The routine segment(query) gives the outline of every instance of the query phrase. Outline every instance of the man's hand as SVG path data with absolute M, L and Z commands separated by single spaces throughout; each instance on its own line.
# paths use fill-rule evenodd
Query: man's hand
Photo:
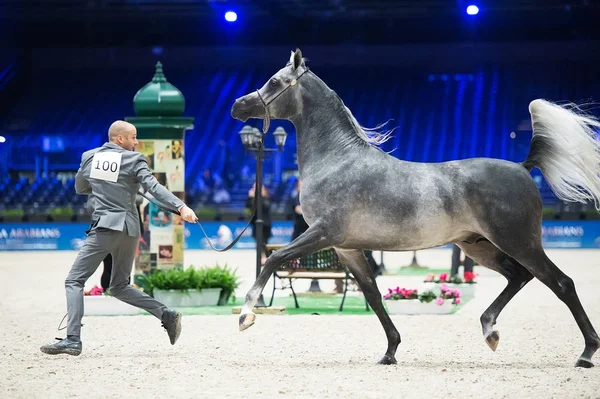
M 182 218 L 186 221 L 192 223 L 196 222 L 198 219 L 193 210 L 188 207 L 189 206 L 183 205 L 179 210 L 180 213 Z

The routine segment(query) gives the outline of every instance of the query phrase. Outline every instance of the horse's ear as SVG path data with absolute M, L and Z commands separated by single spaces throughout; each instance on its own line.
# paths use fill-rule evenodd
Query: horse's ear
M 293 54 L 293 67 L 295 70 L 299 68 L 299 67 L 303 65 L 303 59 L 301 50 L 298 47 L 295 52 Z

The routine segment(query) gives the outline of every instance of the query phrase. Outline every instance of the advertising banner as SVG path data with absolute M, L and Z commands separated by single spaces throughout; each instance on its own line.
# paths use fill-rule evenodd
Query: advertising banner
M 156 264 L 159 269 L 181 262 L 180 255 L 181 247 L 192 250 L 211 249 L 198 224 L 184 223 L 178 218 L 171 218 L 152 209 L 148 221 L 152 228 L 146 230 L 140 242 L 140 264 Z M 86 237 L 85 232 L 89 227 L 89 223 L 0 223 L 0 251 L 15 250 L 27 251 L 40 250 L 79 250 Z M 544 221 L 542 228 L 544 248 L 600 248 L 600 221 Z M 247 222 L 206 222 L 201 224 L 216 249 L 224 248 L 242 231 Z M 268 244 L 285 244 L 291 240 L 293 225 L 291 221 L 281 221 L 273 223 L 272 234 Z M 252 235 L 252 228 L 250 225 L 243 236 L 232 249 L 255 249 L 255 241 Z
M 13 250 L 29 251 L 38 250 L 79 250 L 86 237 L 85 231 L 89 228 L 89 223 L 22 223 L 10 224 L 0 223 L 0 251 Z

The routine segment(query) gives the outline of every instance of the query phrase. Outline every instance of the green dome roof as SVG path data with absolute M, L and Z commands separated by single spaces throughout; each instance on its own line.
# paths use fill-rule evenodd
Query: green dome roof
M 185 99 L 180 91 L 174 86 L 167 81 L 162 68 L 162 64 L 159 60 L 156 65 L 155 72 L 153 79 L 136 93 L 133 100 L 134 109 L 137 116 L 182 116 L 185 109 Z

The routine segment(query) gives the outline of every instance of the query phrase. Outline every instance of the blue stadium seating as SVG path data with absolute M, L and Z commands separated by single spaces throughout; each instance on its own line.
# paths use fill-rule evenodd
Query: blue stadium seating
M 588 101 L 600 98 L 600 83 L 595 78 L 594 67 L 562 64 L 554 66 L 525 65 L 510 67 L 489 67 L 468 71 L 435 74 L 418 70 L 399 70 L 388 67 L 335 69 L 329 68 L 314 70 L 343 100 L 363 126 L 372 127 L 391 119 L 386 129 L 394 128 L 393 138 L 381 147 L 398 158 L 413 161 L 436 162 L 473 157 L 492 157 L 520 161 L 526 156 L 531 136 L 527 106 L 532 99 L 541 97 L 557 101 Z M 12 167 L 27 166 L 32 170 L 33 158 L 46 156 L 54 170 L 76 170 L 81 152 L 103 143 L 109 123 L 133 114 L 132 99 L 138 89 L 151 79 L 151 73 L 142 73 L 138 70 L 119 69 L 45 70 L 33 71 L 21 97 L 15 104 L 3 126 L 18 126 L 19 139 L 13 146 Z M 222 175 L 224 147 L 228 157 L 227 170 L 231 171 L 236 186 L 229 186 L 234 205 L 240 206 L 252 182 L 255 161 L 243 150 L 238 134 L 244 124 L 231 118 L 230 109 L 234 99 L 263 85 L 273 71 L 246 68 L 230 69 L 184 69 L 166 67 L 167 79 L 182 91 L 186 99 L 186 115 L 195 117 L 195 129 L 186 134 L 186 185 L 189 197 L 197 198 L 201 174 L 208 168 Z M 1 186 L 2 201 L 5 206 L 22 200 L 26 203 L 37 200 L 52 201 L 62 191 L 73 193 L 71 183 L 49 182 L 30 183 L 20 182 L 13 186 Z M 283 125 L 289 135 L 282 159 L 282 170 L 295 170 L 295 137 L 293 124 L 273 120 L 271 130 Z M 289 194 L 292 184 L 279 184 L 273 159 L 265 161 L 266 181 L 282 201 Z M 45 154 L 40 150 L 44 135 L 63 137 L 65 152 Z M 551 203 L 556 200 L 542 178 L 539 185 L 546 202 Z M 245 180 L 241 173 L 244 167 L 250 173 Z M 252 126 L 261 127 L 262 121 L 251 121 Z M 266 145 L 275 147 L 271 134 Z M 68 203 L 80 203 L 78 199 L 70 198 Z M 510 137 L 511 132 L 516 132 L 516 139 Z

